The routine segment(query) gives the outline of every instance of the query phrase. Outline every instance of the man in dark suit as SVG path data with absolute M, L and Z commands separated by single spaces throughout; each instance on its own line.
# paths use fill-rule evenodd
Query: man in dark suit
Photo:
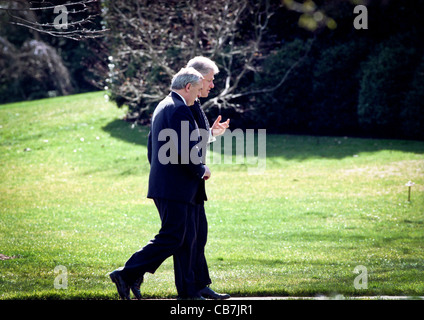
M 195 205 L 199 223 L 198 222 L 197 237 L 195 255 L 195 277 L 197 286 L 200 288 L 199 292 L 201 296 L 211 299 L 217 299 L 221 300 L 230 298 L 229 294 L 220 294 L 212 290 L 209 286 L 212 282 L 210 278 L 207 264 L 205 256 L 205 248 L 207 240 L 208 225 L 203 201 L 207 199 L 205 188 L 205 182 L 201 181 L 197 194 L 197 200 Z M 202 56 L 196 56 L 188 62 L 186 67 L 192 67 L 201 73 L 203 77 L 203 87 L 201 91 L 200 97 L 204 98 L 208 97 L 210 90 L 214 88 L 214 75 L 218 73 L 219 69 L 214 62 L 207 58 Z M 207 118 L 201 107 L 199 99 L 196 100 L 190 109 L 200 129 L 204 129 L 208 134 L 208 143 L 214 142 L 216 136 L 222 135 L 229 126 L 229 118 L 226 122 L 221 122 L 221 116 L 218 117 L 211 127 Z M 206 155 L 204 151 L 202 154 L 202 160 L 205 164 Z M 206 150 L 206 148 L 202 148 L 201 152 Z
M 171 94 L 161 101 L 154 111 L 148 143 L 148 158 L 151 165 L 149 178 L 148 197 L 153 199 L 158 210 L 161 220 L 161 227 L 159 233 L 144 247 L 132 255 L 123 267 L 110 273 L 111 280 L 116 284 L 119 295 L 123 299 L 129 299 L 131 290 L 137 298 L 141 299 L 140 285 L 146 272 L 154 273 L 164 260 L 172 255 L 174 259 L 175 282 L 179 298 L 186 299 L 203 299 L 199 292 L 199 288 L 196 282 L 195 271 L 197 262 L 195 253 L 197 249 L 196 243 L 199 220 L 196 203 L 206 200 L 206 193 L 199 193 L 200 186 L 212 175 L 209 169 L 202 161 L 202 148 L 206 145 L 207 131 L 199 128 L 190 108 L 201 93 L 203 76 L 193 68 L 183 68 L 173 77 L 171 85 Z

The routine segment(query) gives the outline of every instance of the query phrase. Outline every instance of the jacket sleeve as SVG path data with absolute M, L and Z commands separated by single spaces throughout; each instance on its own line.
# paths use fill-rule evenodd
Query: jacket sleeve
M 147 155 L 149 163 L 151 164 L 152 158 L 152 139 L 151 134 L 152 136 L 151 130 L 148 135 L 147 151 Z

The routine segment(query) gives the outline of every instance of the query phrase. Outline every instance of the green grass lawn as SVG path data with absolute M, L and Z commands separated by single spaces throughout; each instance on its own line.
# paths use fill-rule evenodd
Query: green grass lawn
M 379 295 L 424 295 L 424 142 L 414 141 L 280 135 L 267 135 L 266 172 L 256 175 L 248 174 L 248 166 L 244 164 L 211 164 L 212 177 L 207 183 L 208 200 L 206 207 L 209 225 L 209 236 L 206 253 L 214 289 L 237 296 L 260 295 L 313 296 L 320 294 L 354 296 Z M 148 129 L 120 121 L 125 112 L 105 100 L 100 92 L 0 106 L 0 254 L 15 258 L 0 261 L 0 299 L 118 299 L 117 291 L 107 274 L 124 263 L 134 251 L 145 245 L 159 230 L 160 220 L 152 201 L 146 198 L 149 168 L 146 145 Z M 154 275 L 147 274 L 141 290 L 146 297 L 175 297 L 172 259 L 168 259 Z M 355 267 L 361 265 L 367 269 L 367 288 L 355 288 Z M 54 272 L 55 266 L 65 266 L 67 271 L 67 289 L 56 289 L 54 285 L 56 277 L 64 274 Z M 406 182 L 415 181 L 409 203 Z

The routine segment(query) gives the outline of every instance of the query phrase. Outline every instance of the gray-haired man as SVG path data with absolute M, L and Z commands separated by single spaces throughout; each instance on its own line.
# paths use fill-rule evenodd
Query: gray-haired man
M 137 298 L 141 300 L 140 285 L 146 272 L 154 273 L 164 260 L 173 255 L 174 260 L 175 282 L 179 298 L 186 299 L 205 299 L 200 295 L 195 276 L 197 227 L 199 216 L 198 212 L 199 190 L 205 179 L 209 178 L 211 173 L 208 167 L 201 161 L 200 146 L 204 136 L 197 135 L 197 139 L 192 139 L 200 130 L 190 110 L 203 87 L 203 76 L 193 68 L 183 68 L 172 79 L 171 94 L 159 103 L 154 112 L 148 140 L 148 158 L 151 165 L 149 179 L 148 197 L 153 199 L 158 210 L 162 223 L 159 233 L 144 247 L 132 255 L 123 267 L 110 273 L 111 280 L 116 284 L 119 295 L 123 299 L 130 299 L 130 289 Z M 164 161 L 161 150 L 170 145 L 178 154 L 177 163 Z M 188 144 L 191 156 L 185 161 L 181 160 L 186 156 L 184 144 Z M 188 128 L 190 139 L 183 135 L 184 128 Z M 167 136 L 162 136 L 167 132 L 172 132 Z
M 199 289 L 199 294 L 206 298 L 223 300 L 231 297 L 227 294 L 218 294 L 208 287 L 212 282 L 209 276 L 208 268 L 205 256 L 205 248 L 207 240 L 207 236 L 208 228 L 204 205 L 204 200 L 206 200 L 205 182 L 202 181 L 197 192 L 196 203 L 196 211 L 198 220 L 198 224 L 196 244 L 196 249 L 194 252 L 196 263 L 194 269 L 196 285 Z M 208 97 L 210 90 L 214 88 L 214 75 L 220 71 L 215 63 L 208 58 L 201 56 L 197 56 L 189 61 L 186 67 L 192 67 L 201 73 L 203 77 L 203 87 L 201 91 L 200 97 L 204 98 Z M 200 105 L 200 102 L 197 98 L 193 105 L 190 109 L 199 128 L 209 131 L 209 142 L 215 141 L 215 136 L 222 135 L 229 126 L 229 119 L 221 123 L 221 116 L 218 116 L 211 129 L 207 118 Z M 204 164 L 206 154 L 202 154 Z M 203 152 L 207 148 L 202 148 Z

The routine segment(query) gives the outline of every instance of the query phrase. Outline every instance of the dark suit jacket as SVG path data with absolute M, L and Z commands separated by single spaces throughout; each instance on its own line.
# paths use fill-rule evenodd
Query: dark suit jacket
M 197 123 L 199 128 L 204 129 L 206 133 L 207 131 L 209 134 L 210 125 L 208 120 L 204 112 L 202 111 L 200 101 L 196 100 L 193 106 L 189 107 Z M 205 181 L 203 180 L 200 184 L 197 193 L 196 198 L 196 202 L 202 204 L 203 200 L 207 200 L 207 198 L 205 186 Z M 205 165 L 206 163 L 206 150 L 207 142 L 209 137 L 205 140 L 206 145 L 200 151 L 202 157 L 202 161 Z
M 148 195 L 146 197 L 156 199 L 165 199 L 190 203 L 197 203 L 206 199 L 206 195 L 204 191 L 204 181 L 202 177 L 205 171 L 205 165 L 202 160 L 201 153 L 201 142 L 205 140 L 200 134 L 199 129 L 192 112 L 177 93 L 171 92 L 172 93 L 159 103 L 154 112 L 152 119 L 151 129 L 148 139 L 148 158 L 151 166 L 149 178 Z M 169 157 L 170 161 L 164 161 L 164 149 Z M 200 155 L 197 158 L 189 155 L 190 153 Z M 173 154 L 178 154 L 177 160 L 172 157 Z M 203 194 L 199 193 L 203 185 Z M 185 133 L 188 126 L 188 135 Z M 171 130 L 174 134 L 169 134 Z M 188 138 L 189 134 L 192 139 Z

